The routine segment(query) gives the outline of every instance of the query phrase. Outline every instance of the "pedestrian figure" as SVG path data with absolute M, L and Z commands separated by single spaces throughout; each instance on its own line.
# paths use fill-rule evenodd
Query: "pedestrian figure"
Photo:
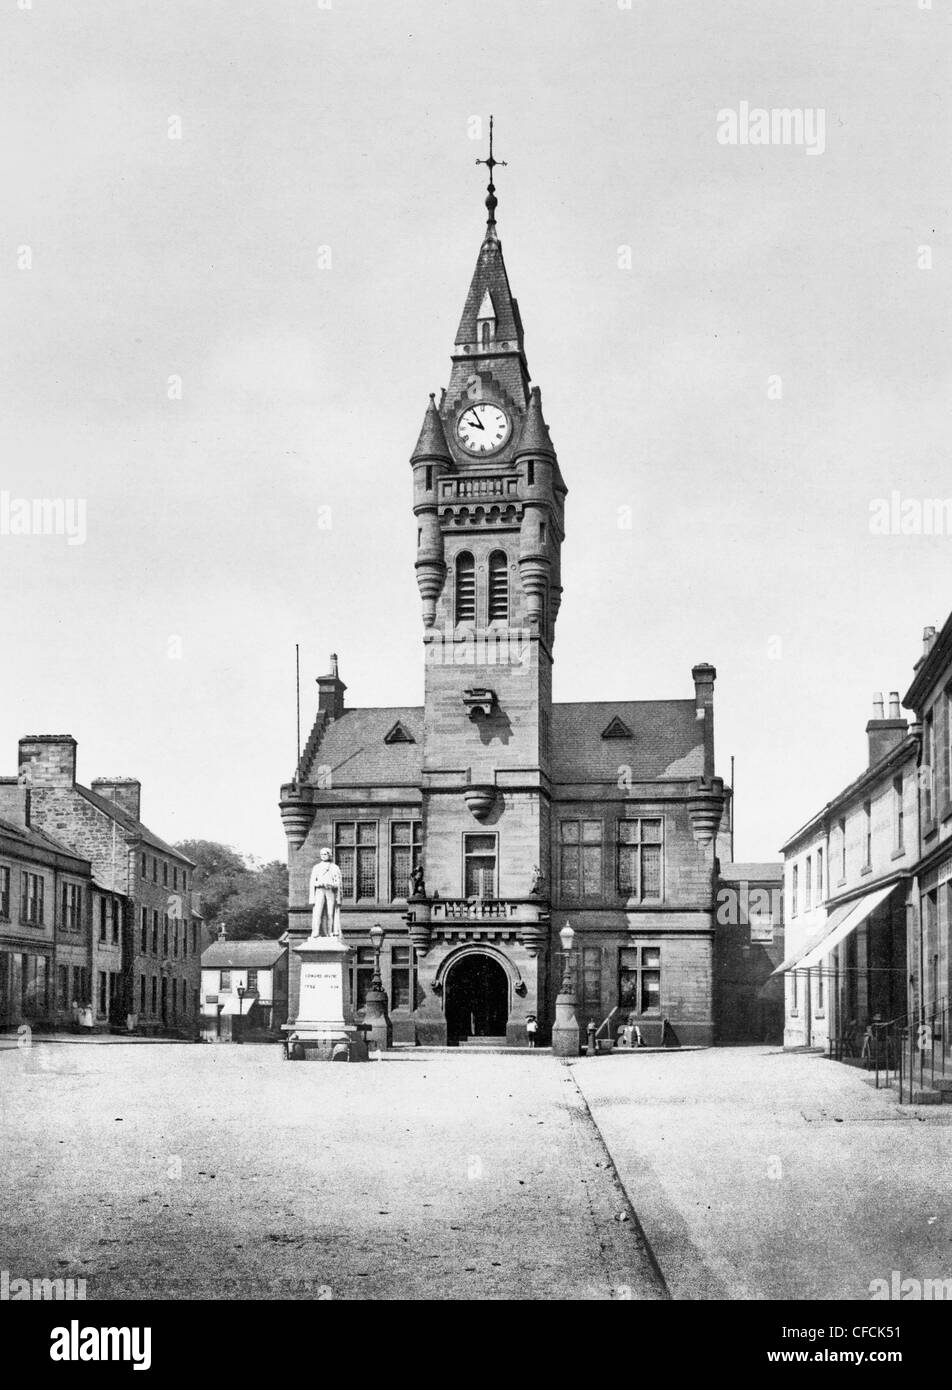
M 526 1024 L 527 1040 L 529 1048 L 535 1048 L 537 1031 L 538 1026 L 535 1014 L 531 1014 L 527 1016 Z
M 621 1030 L 621 1041 L 623 1046 L 629 1048 L 642 1047 L 646 1045 L 641 1034 L 635 1013 L 631 1012 L 628 1016 L 627 1024 Z

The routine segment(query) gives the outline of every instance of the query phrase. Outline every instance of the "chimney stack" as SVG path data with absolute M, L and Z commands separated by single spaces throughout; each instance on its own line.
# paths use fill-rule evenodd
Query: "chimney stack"
M 889 695 L 889 718 L 883 718 L 884 708 L 882 692 L 876 692 L 873 697 L 873 717 L 867 724 L 866 729 L 868 740 L 869 766 L 871 767 L 880 761 L 905 738 L 908 731 L 908 723 L 900 714 L 899 694 L 893 690 Z
M 702 722 L 701 733 L 703 737 L 703 776 L 709 780 L 714 777 L 714 729 L 713 725 L 714 687 L 717 673 L 715 667 L 708 663 L 700 663 L 692 668 L 692 676 L 695 687 L 695 704 L 697 721 Z
M 118 777 L 114 778 L 96 778 L 91 783 L 91 790 L 103 798 L 114 802 L 137 822 L 140 818 L 141 782 L 134 778 Z
M 21 784 L 16 777 L 0 778 L 0 818 L 22 829 L 28 829 L 30 825 L 30 790 L 28 786 Z
M 319 689 L 319 712 L 324 713 L 328 719 L 337 719 L 344 713 L 344 693 L 347 686 L 340 680 L 338 672 L 338 658 L 336 653 L 332 653 L 330 659 L 331 669 L 330 674 L 318 678 L 317 682 Z
M 19 740 L 19 781 L 27 787 L 50 789 L 55 788 L 70 789 L 76 785 L 76 741 L 69 735 L 59 734 L 25 736 Z

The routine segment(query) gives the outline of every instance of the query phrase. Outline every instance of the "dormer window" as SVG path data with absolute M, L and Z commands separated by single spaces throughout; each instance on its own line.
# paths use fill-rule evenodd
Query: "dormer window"
M 495 338 L 496 312 L 490 292 L 487 290 L 484 294 L 477 316 L 477 336 L 480 347 L 483 351 L 489 350 Z

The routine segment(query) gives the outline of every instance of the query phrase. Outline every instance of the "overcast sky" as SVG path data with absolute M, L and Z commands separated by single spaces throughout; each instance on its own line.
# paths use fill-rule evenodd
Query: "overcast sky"
M 569 490 L 554 687 L 556 700 L 689 698 L 692 663 L 714 662 L 718 771 L 737 756 L 737 858 L 771 859 L 786 836 L 864 766 L 872 691 L 908 688 L 925 623 L 942 623 L 952 607 L 952 535 L 871 535 L 871 501 L 949 497 L 949 17 L 939 0 L 636 0 L 480 0 L 34 0 L 8 3 L 0 20 L 3 215 L 0 269 L 5 346 L 0 405 L 0 490 L 13 498 L 83 499 L 86 539 L 0 534 L 2 677 L 0 772 L 14 772 L 20 734 L 69 731 L 79 742 L 79 777 L 140 776 L 145 820 L 162 836 L 217 838 L 261 857 L 285 856 L 277 793 L 295 766 L 294 643 L 301 642 L 306 734 L 331 649 L 354 704 L 422 704 L 422 645 L 409 460 L 429 394 L 447 382 L 452 341 L 482 235 L 484 182 L 472 117 L 496 116 L 500 237 L 525 326 L 527 351 Z M 718 143 L 718 112 L 741 106 L 825 112 L 825 148 Z

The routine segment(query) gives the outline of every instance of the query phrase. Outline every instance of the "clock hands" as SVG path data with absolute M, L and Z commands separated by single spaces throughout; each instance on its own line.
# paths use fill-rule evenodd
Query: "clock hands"
M 476 413 L 475 407 L 473 407 L 467 412 L 467 416 L 475 426 L 483 431 L 485 427 Z

